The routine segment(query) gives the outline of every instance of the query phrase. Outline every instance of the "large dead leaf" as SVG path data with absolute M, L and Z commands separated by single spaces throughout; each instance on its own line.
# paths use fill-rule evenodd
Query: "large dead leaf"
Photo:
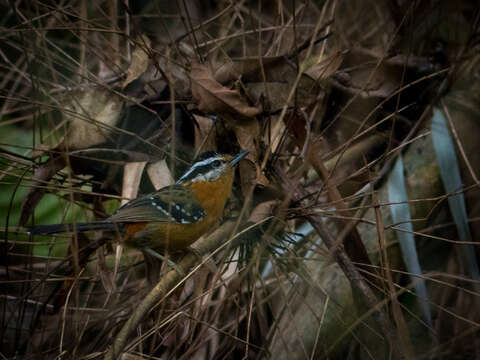
M 197 153 L 209 150 L 213 150 L 217 149 L 216 140 L 216 135 L 214 126 L 214 122 L 211 118 L 194 114 L 193 115 L 197 123 L 195 127 L 195 149 Z
M 252 100 L 256 102 L 263 101 L 265 105 L 263 106 L 267 109 L 271 112 L 273 112 L 281 110 L 287 102 L 288 96 L 291 89 L 291 84 L 283 82 L 271 81 L 273 82 L 253 82 L 246 84 L 247 93 Z M 289 105 L 293 105 L 293 101 L 289 104 Z
M 68 131 L 64 141 L 69 150 L 83 149 L 105 142 L 112 132 L 112 130 L 118 120 L 124 104 L 123 100 L 112 92 L 101 89 L 90 88 L 84 91 L 74 93 L 67 104 L 64 107 L 63 117 L 68 121 L 69 125 Z M 58 146 L 62 147 L 62 143 Z
M 226 62 L 216 67 L 214 77 L 218 82 L 223 83 L 243 77 L 242 79 L 246 76 L 254 79 L 248 79 L 252 81 L 262 81 L 262 77 L 261 64 L 264 68 L 269 67 L 273 64 L 284 62 L 284 56 L 276 56 L 274 57 L 263 57 L 261 63 L 258 57 L 252 58 L 230 59 Z
M 253 120 L 249 121 L 246 121 L 234 126 L 234 131 L 238 142 L 241 148 L 250 150 L 250 152 L 243 161 L 239 164 L 241 180 L 242 191 L 246 194 L 249 188 L 256 185 L 264 186 L 268 184 L 268 181 L 261 171 L 259 165 L 259 155 L 257 149 L 257 143 L 260 136 L 260 126 L 257 120 Z
M 255 141 L 260 135 L 260 127 L 259 123 L 255 120 L 250 121 L 245 121 L 240 125 L 234 126 L 234 131 L 237 138 L 239 144 L 242 149 L 247 149 L 251 151 L 246 158 L 257 159 L 257 154 L 256 150 Z
M 250 189 L 258 183 L 259 173 L 258 165 L 249 159 L 242 159 L 239 164 L 240 183 L 242 192 L 245 196 L 250 193 Z
M 128 200 L 133 199 L 137 197 L 142 175 L 144 169 L 146 165 L 146 162 L 135 162 L 126 164 L 124 168 L 123 180 L 122 193 L 122 205 L 126 203 Z
M 122 85 L 122 88 L 124 88 L 130 83 L 140 77 L 147 69 L 149 62 L 149 55 L 147 51 L 151 46 L 150 40 L 147 36 L 143 35 L 138 35 L 135 42 L 137 44 L 132 54 L 130 65 L 127 71 L 127 76 L 125 80 Z
M 134 86 L 129 86 L 124 89 L 124 93 L 130 97 L 135 98 L 139 103 L 146 99 L 157 99 L 159 94 L 163 92 L 167 86 L 175 90 L 175 96 L 182 99 L 190 96 L 191 90 L 189 74 L 185 68 L 185 57 L 178 52 L 167 46 L 155 47 L 151 47 L 151 52 L 148 58 L 146 52 L 148 44 L 144 45 L 140 42 L 134 52 L 143 52 L 142 58 L 132 59 L 132 79 L 136 79 Z M 188 46 L 183 43 L 175 44 L 175 49 L 181 48 L 183 52 L 188 52 Z M 123 85 L 127 86 L 127 79 Z M 138 62 L 134 67 L 134 61 Z
M 149 165 L 147 169 L 147 172 L 152 183 L 157 190 L 163 187 L 173 184 L 174 180 L 169 168 L 164 158 L 163 159 Z
M 344 53 L 339 52 L 325 58 L 314 57 L 305 62 L 306 69 L 305 74 L 309 76 L 316 81 L 321 82 L 327 79 L 339 69 L 343 61 Z
M 231 90 L 217 82 L 208 68 L 204 65 L 196 63 L 192 65 L 190 74 L 193 99 L 198 103 L 199 110 L 210 113 L 220 114 L 224 113 L 237 114 L 247 117 L 254 117 L 260 113 L 261 109 L 249 105 L 244 97 L 243 98 L 237 90 Z

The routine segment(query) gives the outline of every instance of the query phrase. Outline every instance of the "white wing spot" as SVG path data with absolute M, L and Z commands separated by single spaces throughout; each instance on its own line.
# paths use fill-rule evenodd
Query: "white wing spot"
M 164 214 L 170 217 L 171 218 L 169 213 L 162 208 L 161 206 L 157 205 L 156 208 L 162 212 Z

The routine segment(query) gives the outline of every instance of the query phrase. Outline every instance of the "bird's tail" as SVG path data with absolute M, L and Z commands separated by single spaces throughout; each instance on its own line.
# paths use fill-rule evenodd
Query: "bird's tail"
M 81 232 L 95 230 L 116 230 L 118 225 L 114 223 L 110 222 L 99 221 L 99 222 L 82 223 L 64 224 L 42 225 L 37 225 L 29 228 L 29 234 L 41 234 L 45 235 L 57 233 L 74 232 Z

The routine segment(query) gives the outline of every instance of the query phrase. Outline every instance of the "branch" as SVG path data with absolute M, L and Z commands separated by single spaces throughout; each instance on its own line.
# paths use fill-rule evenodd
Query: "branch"
M 112 346 L 103 359 L 108 360 L 117 359 L 124 349 L 130 335 L 135 329 L 146 315 L 173 289 L 188 279 L 204 262 L 199 257 L 210 253 L 212 257 L 214 249 L 218 251 L 222 244 L 226 245 L 236 224 L 233 220 L 225 223 L 209 236 L 200 240 L 195 243 L 195 252 L 189 252 L 176 264 L 186 272 L 190 271 L 186 276 L 182 277 L 177 271 L 173 270 L 169 271 L 157 284 L 137 307 L 115 338 Z

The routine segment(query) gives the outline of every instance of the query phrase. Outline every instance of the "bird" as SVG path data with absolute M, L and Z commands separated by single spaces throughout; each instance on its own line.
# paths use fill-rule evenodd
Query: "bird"
M 114 231 L 121 235 L 121 242 L 127 246 L 143 250 L 155 251 L 158 249 L 173 252 L 185 249 L 213 227 L 221 217 L 226 203 L 231 194 L 235 173 L 235 169 L 238 164 L 250 151 L 246 150 L 234 156 L 211 151 L 205 152 L 199 155 L 191 167 L 172 185 L 166 186 L 152 193 L 143 195 L 126 203 L 105 220 L 86 223 L 39 225 L 33 226 L 29 229 L 30 234 L 44 235 L 69 232 L 83 232 L 95 230 L 105 230 Z

